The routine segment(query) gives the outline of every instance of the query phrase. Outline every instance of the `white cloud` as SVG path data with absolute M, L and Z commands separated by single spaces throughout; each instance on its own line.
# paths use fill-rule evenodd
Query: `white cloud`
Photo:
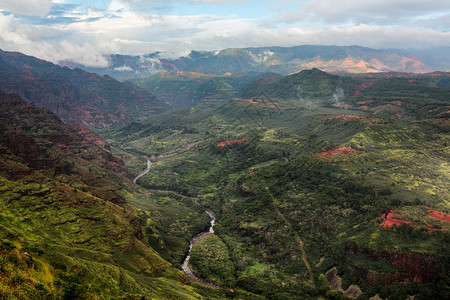
M 85 35 L 47 27 L 22 24 L 12 15 L 4 15 L 0 13 L 0 49 L 7 51 L 18 51 L 26 54 L 35 56 L 55 63 L 62 60 L 72 59 L 86 64 L 92 66 L 105 66 L 109 63 L 103 58 L 103 54 L 109 53 L 116 50 L 116 45 L 107 39 L 103 39 L 92 35 Z M 71 40 L 67 40 L 70 36 Z
M 6 11 L 14 14 L 33 15 L 37 15 L 42 16 L 48 13 L 50 9 L 57 1 L 49 0 L 2 0 L 0 3 L 0 10 Z
M 422 16 L 439 14 L 450 11 L 450 1 L 446 0 L 430 0 L 426 1 L 420 0 L 369 0 L 365 1 L 357 0 L 312 0 L 300 4 L 303 12 L 309 16 L 310 21 L 323 21 L 329 23 L 350 23 L 357 24 L 361 23 L 370 24 L 378 24 L 383 25 L 388 24 L 392 25 L 409 23 L 416 18 Z
M 23 19 L 0 13 L 0 48 L 7 51 L 18 51 L 54 62 L 70 59 L 91 66 L 105 66 L 109 63 L 102 56 L 111 53 L 138 55 L 161 51 L 161 57 L 176 57 L 185 55 L 192 50 L 214 50 L 239 47 L 280 46 L 292 46 L 305 44 L 340 45 L 358 45 L 379 48 L 415 48 L 429 46 L 450 46 L 450 32 L 439 29 L 449 22 L 444 13 L 438 16 L 430 12 L 419 15 L 419 8 L 408 8 L 418 13 L 410 21 L 430 26 L 410 28 L 405 25 L 389 26 L 367 23 L 347 23 L 350 13 L 345 12 L 348 7 L 355 5 L 355 14 L 359 16 L 364 12 L 368 12 L 371 4 L 375 15 L 390 4 L 385 0 L 379 0 L 383 5 L 372 2 L 361 2 L 354 0 L 341 0 L 342 5 L 333 10 L 325 6 L 332 0 L 312 0 L 308 3 L 303 3 L 304 11 L 300 13 L 294 11 L 276 16 L 275 23 L 283 25 L 277 26 L 255 19 L 205 14 L 180 16 L 152 14 L 144 11 L 135 11 L 135 5 L 144 0 L 130 0 L 126 1 L 112 0 L 106 10 L 102 11 L 93 8 L 82 10 L 78 8 L 71 11 L 64 11 L 59 17 L 67 18 L 60 22 L 34 24 L 24 23 Z M 315 13 L 325 19 L 340 19 L 345 25 L 328 25 L 324 23 L 305 23 L 305 18 L 311 18 Z M 446 4 L 442 2 L 440 8 L 445 8 Z M 315 2 L 317 6 L 307 7 Z M 416 0 L 409 0 L 414 4 Z
M 223 5 L 233 3 L 239 4 L 247 2 L 247 0 L 191 0 L 194 2 L 199 2 L 209 4 L 218 4 Z
M 134 70 L 130 67 L 125 65 L 120 67 L 116 67 L 115 66 L 114 71 L 122 71 L 120 72 L 124 71 L 127 72 L 125 71 L 130 71 Z

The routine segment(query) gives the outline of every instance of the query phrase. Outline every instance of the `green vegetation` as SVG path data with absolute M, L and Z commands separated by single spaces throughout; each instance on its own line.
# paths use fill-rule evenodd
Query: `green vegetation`
M 115 129 L 101 131 L 117 152 L 130 158 L 127 163 L 134 174 L 140 173 L 137 162 L 143 154 L 149 156 L 153 164 L 151 173 L 139 179 L 139 184 L 151 189 L 163 191 L 171 190 L 185 196 L 198 198 L 203 205 L 213 210 L 218 217 L 215 229 L 217 236 L 211 236 L 194 247 L 192 266 L 201 276 L 220 283 L 235 282 L 236 286 L 271 299 L 306 298 L 333 294 L 321 275 L 336 266 L 342 279 L 342 289 L 346 290 L 352 284 L 357 284 L 363 292 L 362 299 L 369 298 L 377 293 L 403 296 L 416 294 L 419 299 L 431 294 L 441 298 L 448 294 L 448 277 L 444 274 L 448 266 L 448 223 L 428 216 L 427 206 L 445 213 L 450 211 L 448 195 L 450 176 L 448 167 L 449 151 L 448 119 L 442 108 L 432 111 L 448 102 L 447 90 L 430 87 L 427 80 L 418 83 L 402 78 L 344 78 L 313 70 L 267 82 L 259 81 L 242 90 L 241 98 L 232 100 L 220 107 L 205 109 L 196 108 L 172 112 Z M 393 210 L 410 223 L 390 228 L 381 227 L 382 216 Z M 323 158 L 317 153 L 345 146 L 352 151 Z M 313 282 L 301 249 L 300 240 L 311 269 Z M 395 282 L 410 282 L 415 278 L 422 283 L 404 283 L 400 289 Z M 224 255 L 209 257 L 210 250 Z M 414 265 L 423 266 L 415 270 Z
M 1 299 L 51 299 L 122 298 L 129 294 L 138 297 L 193 299 L 200 297 L 194 288 L 186 286 L 187 279 L 182 272 L 166 261 L 150 246 L 152 241 L 161 241 L 161 247 L 165 246 L 156 228 L 164 217 L 152 219 L 148 213 L 139 211 L 125 200 L 148 197 L 154 201 L 163 201 L 161 195 L 145 194 L 132 187 L 129 173 L 119 160 L 106 151 L 84 139 L 48 111 L 26 104 L 15 96 L 0 94 L 0 116 L 2 132 L 0 136 L 0 271 L 1 275 L 0 286 Z M 192 211 L 185 209 L 196 221 L 180 218 L 183 222 L 197 225 L 181 236 L 188 242 L 191 235 L 208 224 L 208 217 L 203 221 L 195 213 L 204 213 L 196 207 Z M 172 207 L 184 199 L 169 194 L 164 199 L 173 201 Z M 167 258 L 172 259 L 171 252 Z
M 212 282 L 218 283 L 228 287 L 234 287 L 235 285 L 234 265 L 230 258 L 227 247 L 216 235 L 209 235 L 195 243 L 190 253 L 191 257 L 190 262 L 192 270 L 202 278 Z
M 251 72 L 247 73 L 218 75 L 197 73 L 193 72 L 173 72 L 161 71 L 156 74 L 147 78 L 133 79 L 129 81 L 140 87 L 150 90 L 159 99 L 170 104 L 175 108 L 182 108 L 194 106 L 209 107 L 216 107 L 221 105 L 235 96 L 242 87 L 255 80 L 262 78 L 278 77 L 281 76 L 273 73 L 263 73 Z
M 239 98 L 233 98 L 231 92 L 222 98 L 231 100 L 220 106 L 178 110 L 131 123 L 122 127 L 99 130 L 122 160 L 83 138 L 48 111 L 23 102 L 16 96 L 0 94 L 0 291 L 3 298 L 44 299 L 122 298 L 191 299 L 205 298 L 284 299 L 328 297 L 342 299 L 362 289 L 361 300 L 375 295 L 403 299 L 407 296 L 449 298 L 449 238 L 450 188 L 448 106 L 448 89 L 438 87 L 430 79 L 370 77 L 338 77 L 315 69 L 284 77 L 259 80 L 242 89 Z M 209 219 L 204 207 L 211 209 L 217 217 L 214 234 L 201 239 L 191 250 L 191 267 L 200 277 L 233 289 L 212 289 L 190 282 L 180 268 L 192 237 L 209 227 Z M 144 154 L 152 161 L 151 171 L 133 184 L 132 180 L 146 165 Z M 226 86 L 225 79 L 214 75 L 205 91 Z

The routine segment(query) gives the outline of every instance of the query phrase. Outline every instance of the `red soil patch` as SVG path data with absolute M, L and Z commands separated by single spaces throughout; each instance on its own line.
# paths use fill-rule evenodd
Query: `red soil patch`
M 367 83 L 363 83 L 359 85 L 358 84 L 355 88 L 357 89 L 353 92 L 353 95 L 357 96 L 361 95 L 360 89 L 363 88 L 367 88 L 372 86 L 377 82 L 372 82 L 372 81 Z
M 168 62 L 169 61 L 163 60 L 161 60 L 161 63 L 166 66 L 172 67 L 173 71 L 179 72 L 178 68 L 173 64 Z
M 366 69 L 368 69 L 367 66 L 367 62 L 366 62 L 363 60 L 361 60 L 357 65 L 356 63 L 356 67 L 364 69 L 368 70 Z
M 403 102 L 401 101 L 392 101 L 391 103 L 395 104 L 399 106 L 402 106 Z
M 429 68 L 427 67 L 421 62 L 410 58 L 405 57 L 401 60 L 400 64 L 402 65 L 402 71 L 412 72 L 417 73 L 423 73 L 429 71 Z
M 445 125 L 450 125 L 450 119 L 439 118 L 437 119 L 429 119 L 429 121 L 435 123 Z
M 347 57 L 341 65 L 344 66 L 349 66 L 353 64 L 353 61 L 350 55 L 348 56 Z
M 426 207 L 428 210 L 429 211 L 428 216 L 429 216 L 436 219 L 447 222 L 450 222 L 450 215 L 444 213 L 433 209 L 429 207 Z
M 438 111 L 443 108 L 445 109 L 446 107 L 447 109 L 450 108 L 450 106 L 438 106 L 435 108 L 427 111 L 427 113 L 430 113 Z
M 332 104 L 332 106 L 340 108 L 348 109 L 352 107 L 351 105 L 347 104 L 344 102 L 337 102 L 339 103 Z
M 306 68 L 307 66 L 308 68 L 321 65 L 320 56 L 317 56 L 312 59 L 314 60 L 306 64 Z
M 373 58 L 370 59 L 370 64 L 377 69 L 380 70 L 388 69 L 388 67 L 382 63 L 382 62 L 377 59 Z
M 361 101 L 358 101 L 357 104 L 366 104 L 374 102 L 374 100 L 365 100 Z
M 365 110 L 369 110 L 369 107 L 367 106 L 361 106 L 359 107 L 358 108 L 358 109 Z
M 242 143 L 250 139 L 243 139 L 241 140 L 230 140 L 221 142 L 216 145 L 219 147 L 223 147 L 230 144 L 237 143 Z
M 387 214 L 382 214 L 383 222 L 379 224 L 386 229 L 390 228 L 391 227 L 395 224 L 398 226 L 403 223 L 409 224 L 413 222 L 412 221 L 400 220 L 401 215 L 397 213 L 396 214 L 394 210 L 390 210 L 392 211 L 386 215 Z M 442 212 L 438 211 L 426 206 L 429 212 L 428 215 L 429 216 L 442 221 L 450 222 L 450 215 L 448 215 Z M 446 232 L 448 230 L 442 229 L 431 228 L 432 224 L 428 224 L 428 226 L 414 226 L 417 228 L 425 228 L 431 232 L 436 231 Z M 395 219 L 393 218 L 396 217 Z
M 385 228 L 389 228 L 396 224 L 397 226 L 403 223 L 410 224 L 408 223 L 412 223 L 412 221 L 407 221 L 399 219 L 395 219 L 392 217 L 401 217 L 401 215 L 397 213 L 396 214 L 394 210 L 390 210 L 392 211 L 386 215 L 384 214 L 382 215 L 383 221 L 380 225 L 381 226 Z
M 337 155 L 351 155 L 360 151 L 347 147 L 339 147 L 337 148 L 331 149 L 317 153 L 315 154 L 318 156 L 330 162 L 332 161 L 331 157 Z

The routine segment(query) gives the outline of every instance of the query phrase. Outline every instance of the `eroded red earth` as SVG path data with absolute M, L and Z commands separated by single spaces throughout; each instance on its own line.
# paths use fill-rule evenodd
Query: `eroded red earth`
M 361 100 L 363 101 L 358 101 L 357 104 L 366 104 L 374 102 L 374 100 Z
M 429 216 L 436 219 L 447 222 L 450 222 L 450 215 L 444 213 L 433 209 L 429 207 L 426 207 L 428 210 L 429 211 L 428 216 Z
M 351 155 L 360 151 L 353 149 L 349 147 L 337 147 L 339 148 L 335 148 L 324 151 L 315 154 L 318 156 L 330 162 L 332 161 L 332 157 L 336 155 Z
M 371 82 L 365 83 L 360 84 L 355 87 L 355 91 L 353 93 L 354 96 L 358 96 L 362 94 L 361 93 L 360 89 L 369 88 L 367 87 L 371 87 L 377 82 L 372 81 Z
M 337 102 L 339 103 L 332 104 L 332 106 L 340 108 L 348 109 L 352 107 L 352 106 L 344 102 Z
M 385 228 L 389 228 L 395 224 L 398 225 L 404 223 L 408 224 L 413 222 L 411 221 L 407 221 L 399 219 L 401 216 L 401 215 L 397 213 L 396 214 L 394 210 L 390 210 L 392 211 L 386 215 L 387 214 L 382 214 L 383 222 L 379 225 Z
M 242 143 L 249 140 L 250 139 L 243 139 L 241 140 L 230 140 L 221 142 L 216 145 L 219 147 L 223 147 L 230 144 L 237 143 Z
M 385 227 L 383 228 L 388 229 L 394 225 L 394 224 L 398 226 L 403 223 L 409 224 L 413 222 L 401 219 L 401 215 L 393 210 L 391 210 L 391 212 L 387 214 L 383 214 L 382 216 L 383 220 L 380 224 L 380 226 Z M 450 222 L 450 215 L 446 214 L 442 212 L 438 211 L 426 206 L 427 210 L 429 211 L 428 216 L 445 222 Z M 445 232 L 448 230 L 442 229 L 431 228 L 432 224 L 428 224 L 428 226 L 420 226 L 418 225 L 414 227 L 419 228 L 425 228 L 430 231 L 440 231 Z

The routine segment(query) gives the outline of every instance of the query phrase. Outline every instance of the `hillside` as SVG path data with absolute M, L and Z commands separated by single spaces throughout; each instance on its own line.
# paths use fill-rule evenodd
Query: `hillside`
M 246 86 L 239 92 L 238 97 L 245 98 L 257 98 L 260 96 L 279 99 L 291 99 L 314 98 L 329 98 L 336 94 L 337 98 L 341 97 L 337 94 L 342 94 L 345 92 L 342 90 L 344 78 L 315 69 L 301 71 L 301 72 L 280 78 L 262 79 Z
M 208 109 L 192 108 L 168 113 L 119 128 L 101 131 L 116 152 L 131 157 L 126 163 L 136 175 L 139 163 L 136 150 L 152 159 L 152 171 L 138 180 L 141 185 L 156 190 L 171 190 L 197 199 L 217 215 L 215 232 L 193 247 L 191 265 L 198 274 L 214 282 L 244 289 L 271 299 L 289 299 L 325 296 L 334 299 L 345 297 L 404 299 L 414 295 L 416 299 L 445 298 L 449 296 L 448 255 L 450 222 L 449 175 L 449 109 L 450 90 L 445 87 L 447 72 L 436 75 L 394 74 L 340 77 L 314 69 L 283 77 L 256 81 L 243 88 L 238 96 L 222 106 Z
M 184 108 L 198 105 L 205 107 L 213 107 L 220 106 L 233 97 L 247 84 L 255 80 L 263 78 L 277 78 L 281 76 L 273 73 L 259 73 L 253 72 L 247 73 L 219 75 L 188 72 L 161 71 L 151 77 L 129 80 L 134 84 L 138 86 L 149 90 L 161 100 L 168 103 L 175 108 Z
M 397 49 L 375 49 L 357 46 L 334 46 L 304 45 L 292 47 L 270 47 L 226 49 L 218 51 L 193 51 L 185 57 L 173 58 L 162 58 L 160 53 L 138 56 L 108 55 L 109 66 L 105 68 L 92 68 L 68 62 L 61 62 L 61 64 L 72 68 L 76 67 L 100 74 L 106 74 L 119 80 L 124 80 L 132 78 L 146 78 L 160 71 L 187 72 L 222 75 L 226 73 L 261 72 L 272 72 L 284 75 L 295 73 L 305 69 L 317 68 L 324 71 L 343 74 L 348 73 L 408 72 L 421 73 L 450 70 L 450 58 L 446 55 L 435 56 L 424 51 L 409 51 Z
M 188 278 L 177 268 L 179 257 L 184 255 L 190 237 L 203 229 L 209 220 L 203 209 L 190 198 L 167 192 L 142 190 L 132 183 L 130 174 L 121 160 L 102 148 L 84 138 L 49 111 L 26 103 L 15 95 L 0 93 L 0 207 L 0 298 L 6 299 L 197 299 L 212 292 L 200 286 L 188 286 Z M 82 131 L 99 143 L 100 138 L 87 130 L 81 130 L 77 125 L 77 131 Z M 230 297 L 246 298 L 244 295 L 229 293 Z M 225 299 L 224 294 L 219 291 L 212 294 Z M 176 218 L 178 225 L 167 226 Z M 175 267 L 161 256 L 175 262 Z M 153 244 L 160 253 L 149 245 Z
M 13 92 L 19 95 L 28 102 L 47 108 L 63 119 L 68 122 L 97 128 L 126 123 L 140 117 L 147 117 L 168 110 L 168 105 L 160 101 L 148 91 L 134 86 L 122 83 L 107 76 L 102 76 L 77 69 L 72 70 L 66 67 L 62 67 L 36 58 L 18 53 L 0 51 L 0 90 L 7 92 Z

